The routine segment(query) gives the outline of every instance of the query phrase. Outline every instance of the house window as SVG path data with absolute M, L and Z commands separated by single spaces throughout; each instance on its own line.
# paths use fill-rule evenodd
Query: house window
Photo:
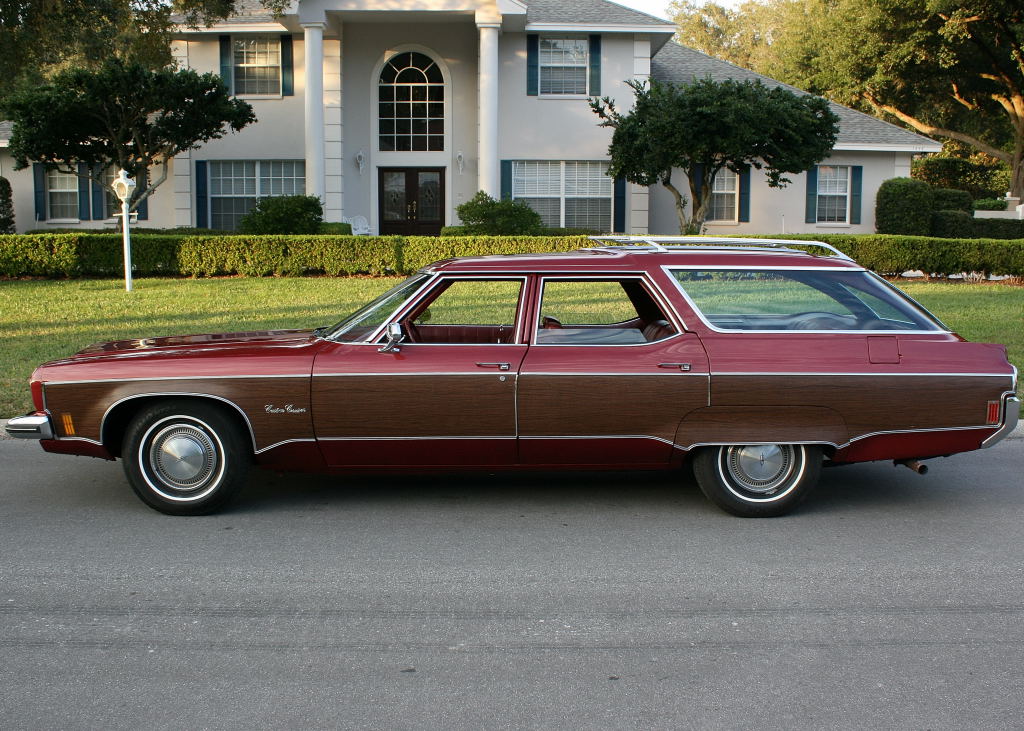
M 607 163 L 598 161 L 514 161 L 512 173 L 512 198 L 523 200 L 540 215 L 545 226 L 589 229 L 603 232 L 612 230 L 612 204 L 613 188 L 612 179 L 606 175 Z
M 239 220 L 252 209 L 260 198 L 282 195 L 300 195 L 305 193 L 305 162 L 301 160 L 286 160 L 282 161 L 209 161 L 209 187 L 211 227 L 220 230 L 233 230 L 237 228 Z
M 444 80 L 440 69 L 434 61 L 422 53 L 407 52 L 394 55 L 383 67 L 378 82 L 378 120 L 379 150 L 384 151 L 443 151 L 445 126 L 444 111 Z
M 233 39 L 234 94 L 239 95 L 278 95 L 282 93 L 281 82 L 281 54 L 280 39 L 272 36 L 255 36 Z
M 46 185 L 47 219 L 79 219 L 79 179 L 76 175 L 51 169 L 46 172 Z
M 817 182 L 817 221 L 824 223 L 848 223 L 850 181 L 850 166 L 819 166 Z
M 584 38 L 561 38 L 541 37 L 539 41 L 539 94 L 562 95 L 586 95 L 588 91 L 588 41 Z
M 712 190 L 706 221 L 720 221 L 733 222 L 737 221 L 737 203 L 739 191 L 739 178 L 733 171 L 723 168 L 717 172 L 712 183 Z

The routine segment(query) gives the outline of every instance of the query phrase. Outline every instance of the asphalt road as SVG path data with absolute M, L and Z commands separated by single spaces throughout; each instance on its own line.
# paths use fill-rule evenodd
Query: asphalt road
M 0 440 L 0 728 L 430 728 L 1021 728 L 1024 706 L 1024 441 L 1019 435 L 993 449 L 931 462 L 927 477 L 882 463 L 826 470 L 819 488 L 796 514 L 762 521 L 730 518 L 707 503 L 692 482 L 662 473 L 424 477 L 342 479 L 255 473 L 251 485 L 231 511 L 205 518 L 171 518 L 147 509 L 128 489 L 118 463 L 43 454 L 33 442 Z

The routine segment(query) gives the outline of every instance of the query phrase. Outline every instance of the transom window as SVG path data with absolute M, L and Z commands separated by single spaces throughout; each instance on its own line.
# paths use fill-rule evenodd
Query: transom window
M 301 160 L 273 161 L 209 161 L 209 186 L 211 225 L 214 229 L 233 230 L 237 228 L 239 220 L 254 207 L 260 198 L 281 195 L 300 195 L 305 193 L 305 163 Z
M 588 41 L 584 38 L 560 37 L 562 38 L 542 37 L 539 41 L 539 90 L 541 94 L 560 94 L 583 95 L 588 94 Z
M 817 221 L 827 223 L 847 223 L 848 219 L 850 183 L 850 166 L 818 166 L 817 196 Z
M 48 219 L 79 219 L 79 202 L 78 198 L 79 180 L 76 175 L 51 169 L 46 172 L 46 184 Z
M 270 36 L 233 38 L 234 94 L 239 95 L 281 95 L 281 58 L 280 39 Z
M 512 198 L 523 200 L 541 215 L 544 226 L 575 228 L 604 232 L 612 231 L 612 209 L 613 181 L 606 173 L 608 163 L 599 161 L 513 161 Z
M 733 171 L 723 168 L 717 172 L 713 180 L 711 197 L 709 203 L 709 209 L 706 217 L 707 221 L 737 221 L 737 201 L 739 190 L 739 178 Z
M 378 118 L 379 150 L 384 151 L 444 151 L 444 80 L 440 69 L 434 61 L 422 53 L 406 52 L 394 55 L 383 67 L 378 84 Z

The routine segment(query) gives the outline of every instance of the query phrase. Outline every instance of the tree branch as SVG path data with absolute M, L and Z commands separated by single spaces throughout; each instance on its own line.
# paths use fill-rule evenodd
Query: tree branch
M 907 114 L 893 106 L 879 103 L 871 94 L 866 93 L 862 96 L 874 109 L 890 114 L 924 134 L 945 137 L 966 143 L 991 156 L 1008 163 L 1012 162 L 1011 155 L 972 136 L 952 130 L 931 125 Z

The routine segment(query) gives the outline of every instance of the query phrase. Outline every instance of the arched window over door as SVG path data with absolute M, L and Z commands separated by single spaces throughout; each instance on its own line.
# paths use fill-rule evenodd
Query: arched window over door
M 379 150 L 384 151 L 444 151 L 444 80 L 439 66 L 425 54 L 416 52 L 404 52 L 395 55 L 383 66 L 378 83 L 378 100 Z

